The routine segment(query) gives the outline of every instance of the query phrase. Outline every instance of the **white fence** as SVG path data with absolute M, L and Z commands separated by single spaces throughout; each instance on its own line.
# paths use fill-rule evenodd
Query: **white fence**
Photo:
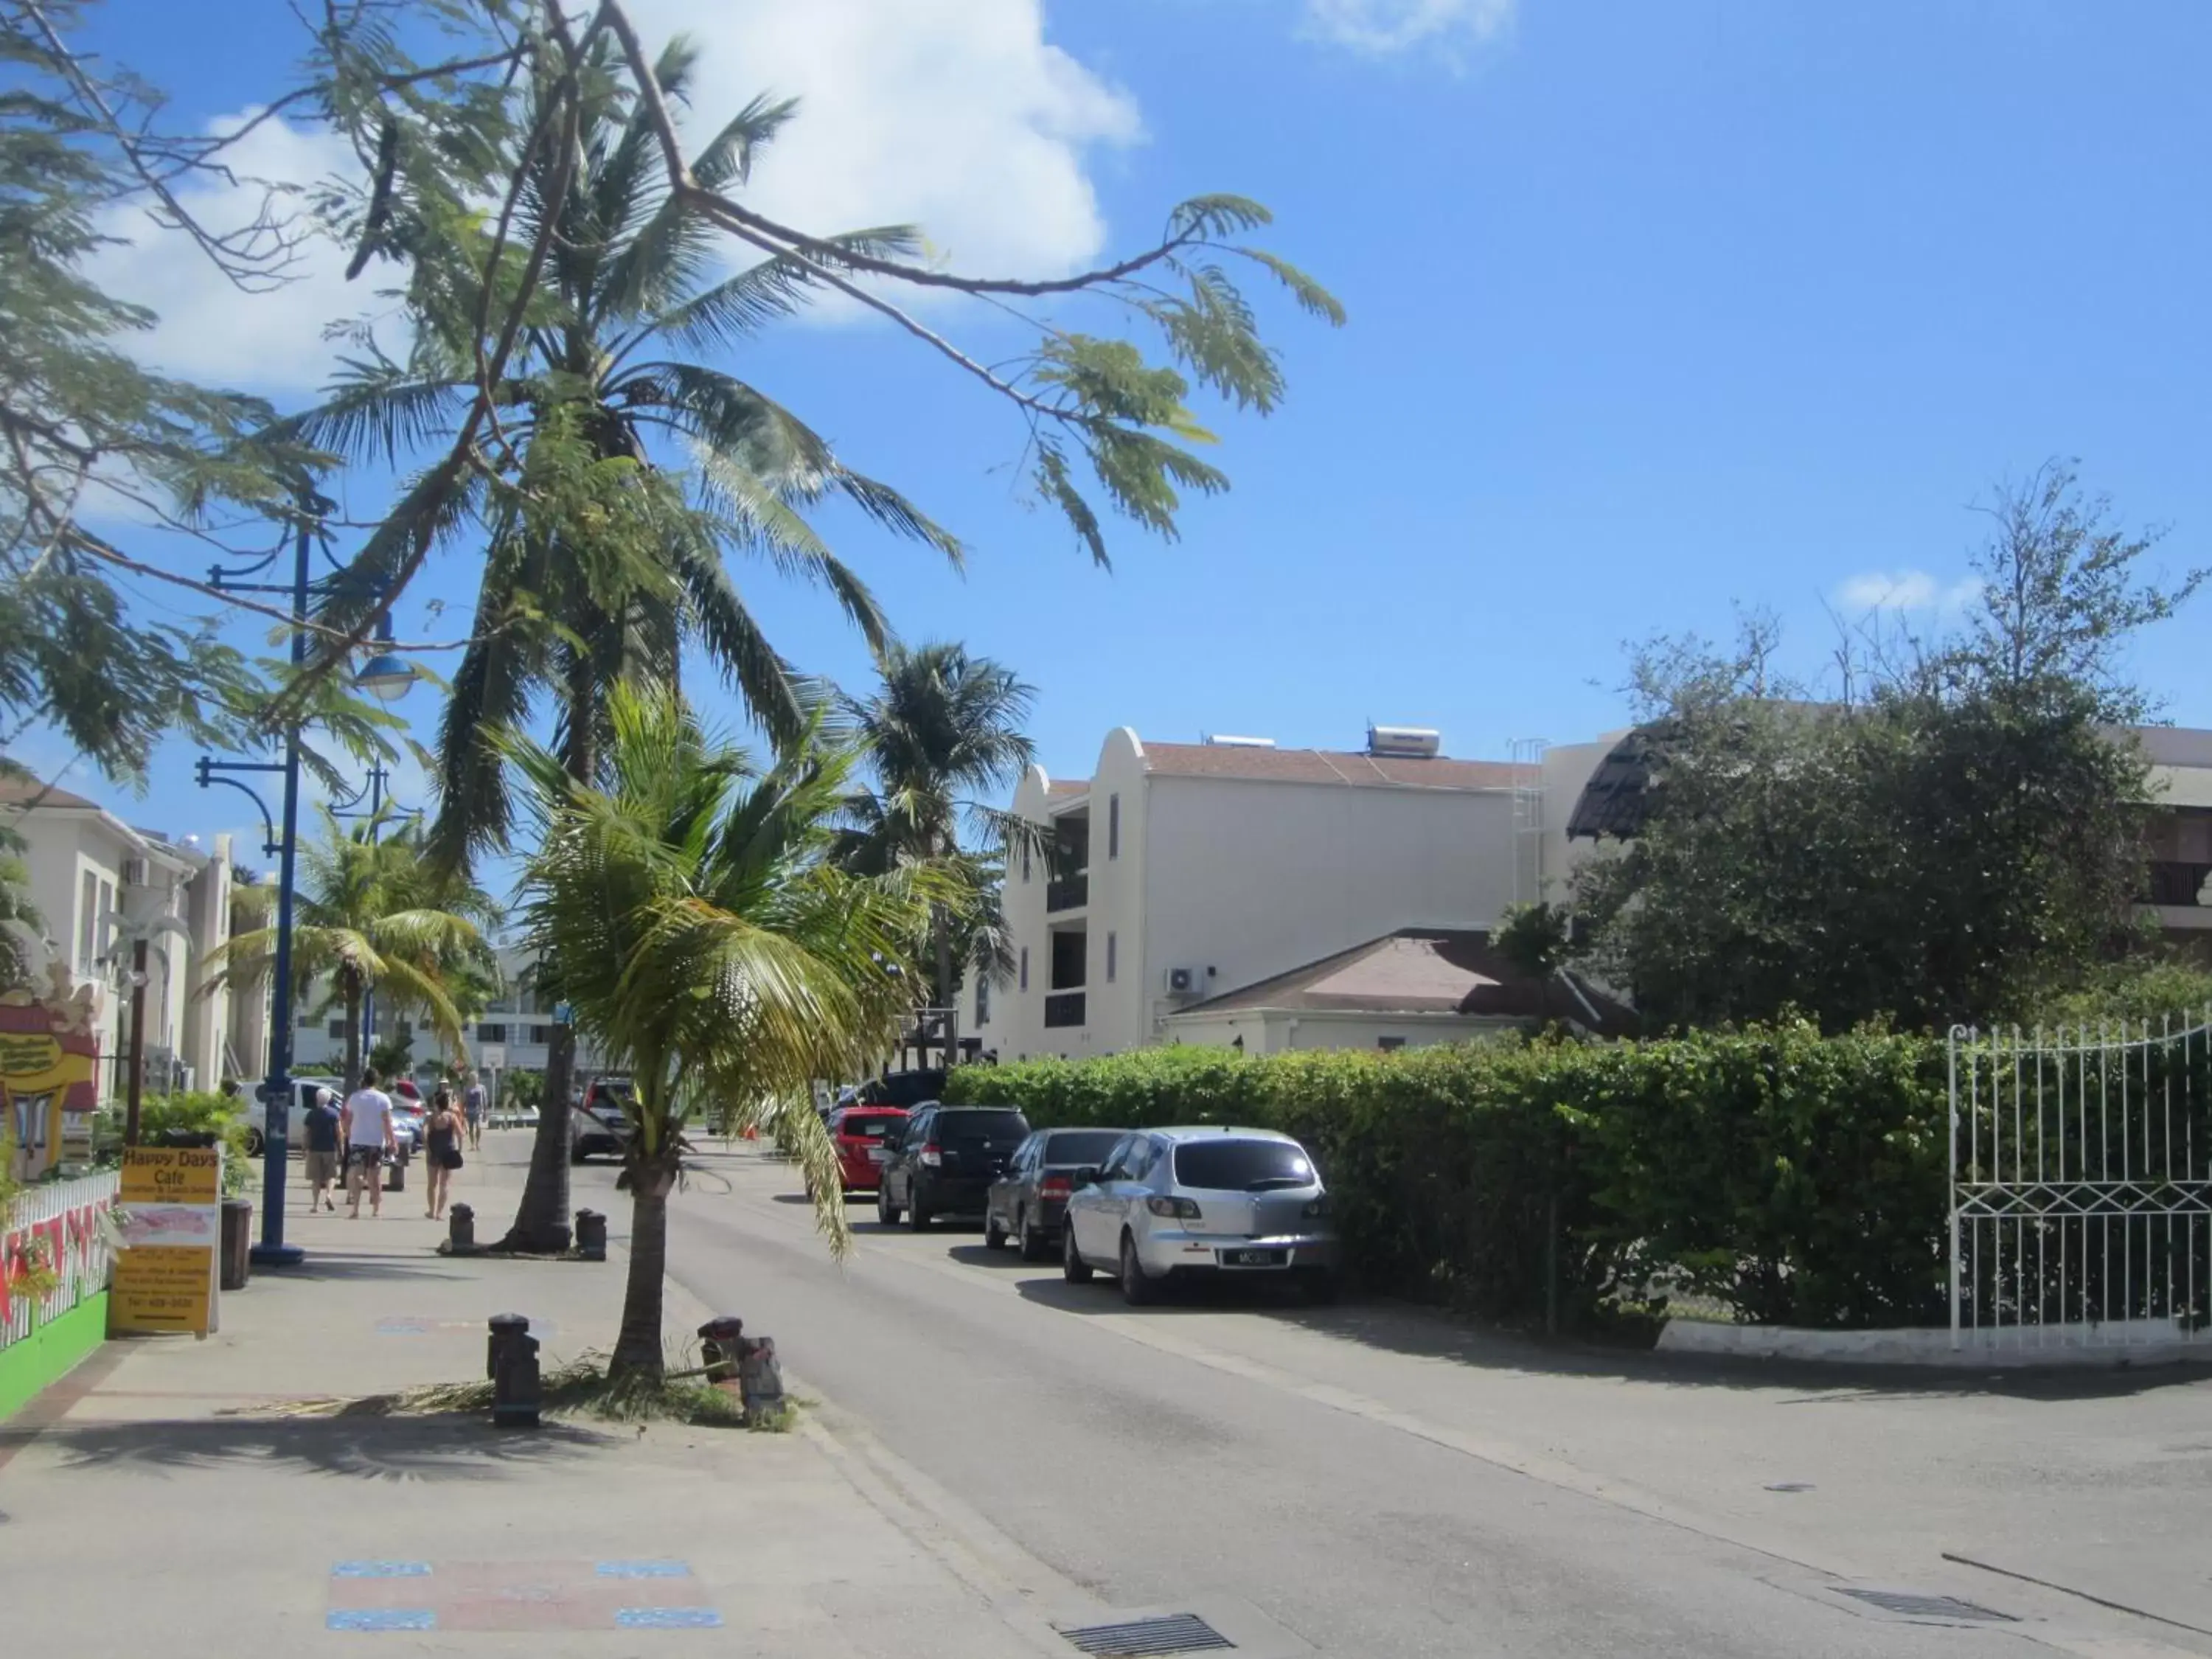
M 0 1349 L 27 1337 L 35 1327 L 65 1313 L 109 1284 L 111 1255 L 104 1218 L 116 1200 L 120 1176 L 112 1171 L 33 1188 L 9 1206 L 0 1233 Z M 18 1278 L 25 1266 L 40 1258 L 57 1272 L 60 1282 L 42 1297 L 26 1295 Z
M 1950 1036 L 1950 1285 L 1952 1344 L 1991 1349 L 2189 1347 L 2202 1340 L 2212 1297 L 2212 1010 L 2201 1019 L 1985 1033 L 1958 1028 Z

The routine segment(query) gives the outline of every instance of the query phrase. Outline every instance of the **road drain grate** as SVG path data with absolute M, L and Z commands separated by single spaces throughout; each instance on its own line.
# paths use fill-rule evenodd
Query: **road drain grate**
M 1114 1625 L 1060 1630 L 1060 1633 L 1083 1654 L 1113 1656 L 1116 1659 L 1141 1659 L 1146 1656 L 1167 1656 L 1231 1650 L 1236 1645 L 1194 1614 L 1177 1614 Z
M 2017 1622 L 2011 1616 L 1952 1597 L 1856 1588 L 1842 1588 L 1839 1593 L 1901 1616 L 1962 1620 Z

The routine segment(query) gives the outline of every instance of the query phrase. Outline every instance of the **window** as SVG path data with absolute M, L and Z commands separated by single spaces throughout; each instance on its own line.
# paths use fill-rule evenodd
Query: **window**
M 1115 1131 L 1091 1131 L 1056 1132 L 1047 1138 L 1042 1137 L 1042 1163 L 1052 1165 L 1083 1167 L 1102 1165 L 1114 1149 L 1119 1139 Z
M 1116 1142 L 1101 1165 L 1100 1182 L 1103 1183 L 1126 1178 L 1125 1164 L 1136 1137 L 1125 1136 Z
M 1174 1158 L 1176 1178 L 1180 1186 L 1211 1190 L 1255 1191 L 1277 1187 L 1300 1187 L 1317 1184 L 1318 1177 L 1302 1148 L 1289 1141 L 1222 1138 L 1188 1142 L 1177 1146 Z
M 1106 939 L 1105 979 L 1108 983 L 1115 982 L 1116 975 L 1117 957 L 1117 935 L 1109 930 Z
M 1024 838 L 1022 848 L 1022 879 L 1024 884 L 1029 883 L 1031 878 L 1031 848 L 1029 841 Z
M 1381 1052 L 1392 1052 L 1403 1048 L 1407 1040 L 1401 1036 L 1385 1036 L 1378 1038 L 1377 1048 Z
M 114 910 L 116 890 L 113 884 L 103 879 L 100 882 L 97 915 L 104 915 Z M 103 933 L 95 925 L 94 951 L 96 955 L 104 948 L 106 942 Z
M 328 1021 L 325 1030 L 327 1036 L 332 1040 L 343 1041 L 347 1035 L 347 1022 L 343 1018 L 335 1018 Z
M 532 1044 L 541 1046 L 549 1045 L 552 1040 L 554 1028 L 550 1025 L 538 1024 L 529 1027 L 528 1041 Z
M 1018 974 L 1019 988 L 1025 992 L 1029 988 L 1029 949 L 1025 946 L 1021 948 L 1019 954 Z
M 1153 1170 L 1158 1147 L 1148 1137 L 1136 1137 L 1122 1159 L 1124 1172 L 1122 1178 L 1133 1182 L 1144 1181 Z
M 95 950 L 97 914 L 99 900 L 99 881 L 94 872 L 87 872 L 82 874 L 77 933 L 77 969 L 81 975 L 89 975 L 93 971 Z
M 1108 855 L 1109 860 L 1118 858 L 1120 834 L 1120 798 L 1116 792 L 1109 795 L 1108 822 Z
M 975 996 L 975 1024 L 980 1028 L 989 1024 L 989 999 L 990 981 L 987 975 L 978 978 Z
M 479 1041 L 499 1043 L 507 1042 L 507 1026 L 502 1024 L 478 1023 L 477 1034 Z

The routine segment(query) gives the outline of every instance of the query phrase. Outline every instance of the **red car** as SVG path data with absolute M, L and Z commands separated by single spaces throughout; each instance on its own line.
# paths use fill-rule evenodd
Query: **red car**
M 837 1109 L 830 1116 L 829 1127 L 839 1157 L 845 1188 L 874 1190 L 879 1183 L 879 1170 L 888 1156 L 888 1143 L 895 1141 L 908 1115 L 904 1109 L 890 1107 L 855 1105 Z

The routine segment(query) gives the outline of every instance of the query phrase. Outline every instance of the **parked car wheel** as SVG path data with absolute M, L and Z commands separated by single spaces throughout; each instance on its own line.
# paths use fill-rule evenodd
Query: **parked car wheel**
M 917 1233 L 927 1231 L 934 1217 L 923 1203 L 921 1193 L 918 1188 L 909 1193 L 907 1224 L 909 1231 Z
M 1125 1233 L 1121 1241 L 1120 1268 L 1121 1291 L 1125 1303 L 1131 1306 L 1146 1306 L 1156 1299 L 1156 1286 L 1144 1273 L 1133 1237 Z
M 1018 1213 L 1016 1231 L 1019 1241 L 1021 1259 L 1029 1262 L 1042 1262 L 1048 1258 L 1048 1245 L 1043 1235 L 1029 1224 L 1026 1212 Z
M 878 1222 L 884 1227 L 895 1227 L 901 1218 L 901 1209 L 890 1200 L 888 1181 L 879 1182 L 877 1196 L 877 1209 Z
M 264 1150 L 265 1143 L 264 1133 L 258 1130 L 248 1129 L 245 1136 L 246 1154 L 250 1157 L 261 1157 Z
M 1002 1250 L 1007 1243 L 1008 1234 L 995 1214 L 987 1214 L 984 1237 L 986 1247 L 993 1250 Z
M 1093 1277 L 1093 1270 L 1079 1254 L 1073 1224 L 1063 1226 L 1063 1247 L 1062 1260 L 1064 1279 L 1070 1284 L 1087 1284 Z

